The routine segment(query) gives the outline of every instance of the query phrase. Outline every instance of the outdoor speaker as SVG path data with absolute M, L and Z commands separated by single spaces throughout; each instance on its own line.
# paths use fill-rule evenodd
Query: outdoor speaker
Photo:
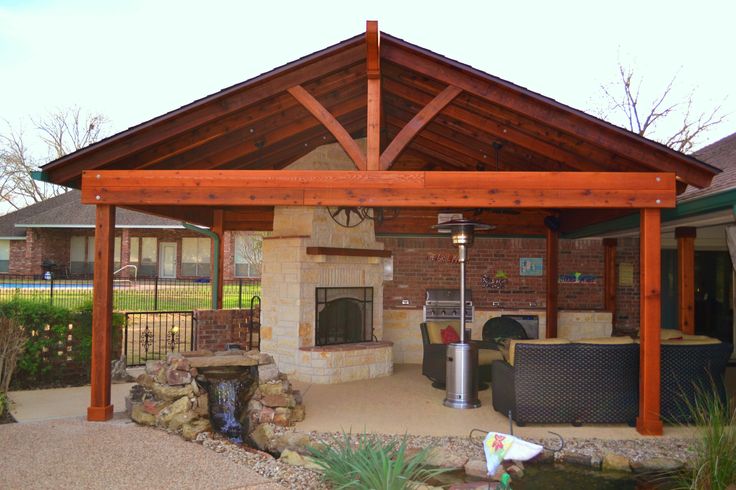
M 552 231 L 558 231 L 560 227 L 560 221 L 558 217 L 551 215 L 544 217 L 544 223 L 546 227 Z

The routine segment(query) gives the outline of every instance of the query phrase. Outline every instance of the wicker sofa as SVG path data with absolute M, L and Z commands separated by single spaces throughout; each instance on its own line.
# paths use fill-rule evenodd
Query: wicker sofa
M 492 366 L 492 399 L 494 409 L 504 414 L 510 413 L 519 426 L 528 423 L 570 423 L 577 425 L 584 423 L 634 423 L 638 410 L 638 389 L 639 347 L 632 342 L 622 343 L 571 343 L 562 339 L 552 339 L 545 341 L 512 341 L 510 348 L 515 354 L 510 360 L 512 364 L 502 361 L 494 362 Z M 550 340 L 556 340 L 554 344 L 549 344 Z
M 624 338 L 617 340 L 598 339 L 582 340 L 571 343 L 562 339 L 555 339 L 555 345 L 546 345 L 544 341 L 514 341 L 509 349 L 514 354 L 509 361 L 495 361 L 492 366 L 492 399 L 494 409 L 506 415 L 510 413 L 519 426 L 529 423 L 626 423 L 633 425 L 638 414 L 639 344 Z M 681 341 L 662 341 L 662 417 L 665 422 L 686 421 L 687 417 L 683 409 L 683 393 L 691 402 L 694 397 L 693 383 L 709 387 L 713 381 L 719 396 L 726 398 L 723 380 L 726 364 L 733 347 L 723 342 Z

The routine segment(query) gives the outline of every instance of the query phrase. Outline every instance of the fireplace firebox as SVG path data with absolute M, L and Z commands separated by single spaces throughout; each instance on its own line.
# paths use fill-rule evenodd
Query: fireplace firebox
M 315 345 L 319 346 L 365 342 L 374 340 L 373 331 L 373 287 L 343 287 L 341 288 L 316 288 L 316 312 Z

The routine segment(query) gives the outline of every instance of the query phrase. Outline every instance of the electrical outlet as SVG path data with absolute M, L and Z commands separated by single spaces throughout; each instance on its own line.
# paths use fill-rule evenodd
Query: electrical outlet
M 496 301 L 493 301 L 492 304 L 493 307 L 498 307 L 500 306 L 500 302 Z
M 409 305 L 410 303 L 411 302 L 407 299 L 402 299 L 401 302 L 402 305 Z

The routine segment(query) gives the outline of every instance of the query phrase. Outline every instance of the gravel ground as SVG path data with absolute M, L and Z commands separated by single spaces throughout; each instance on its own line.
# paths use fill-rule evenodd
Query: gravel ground
M 186 442 L 181 437 L 142 427 L 123 418 L 104 423 L 86 422 L 81 417 L 4 425 L 0 426 L 0 488 L 15 489 L 116 489 L 166 488 L 187 489 L 224 489 L 247 488 L 276 490 L 285 488 L 247 468 L 226 460 L 199 445 Z
M 325 489 L 329 488 L 322 480 L 318 472 L 305 468 L 282 463 L 265 453 L 241 447 L 210 433 L 204 433 L 199 436 L 198 441 L 205 447 L 218 453 L 233 462 L 247 466 L 263 477 L 271 479 L 288 488 L 297 489 Z M 589 439 L 573 439 L 565 440 L 564 449 L 560 452 L 591 456 L 594 462 L 600 462 L 605 454 L 612 453 L 628 457 L 631 461 L 639 461 L 655 457 L 665 457 L 684 462 L 689 458 L 692 441 L 683 439 L 663 438 L 629 440 Z M 484 459 L 483 451 L 480 445 L 466 437 L 409 436 L 406 437 L 408 447 L 422 448 L 432 446 L 444 447 L 454 453 L 473 459 Z M 335 433 L 309 432 L 310 439 L 315 442 L 329 442 L 335 438 L 342 439 L 342 434 Z M 551 448 L 559 447 L 559 440 L 555 438 L 540 440 L 531 440 Z M 381 434 L 377 436 L 385 441 L 403 436 Z M 279 429 L 276 434 L 284 433 L 285 429 Z

